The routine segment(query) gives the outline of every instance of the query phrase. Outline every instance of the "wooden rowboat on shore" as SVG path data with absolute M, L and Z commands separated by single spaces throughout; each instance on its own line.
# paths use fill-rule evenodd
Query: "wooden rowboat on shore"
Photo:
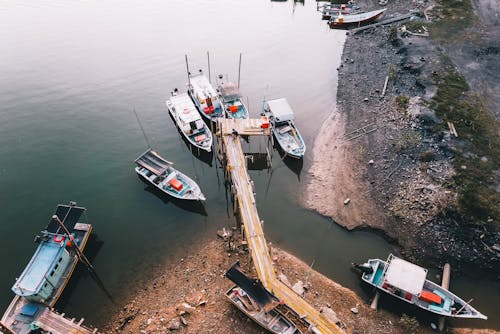
M 343 15 L 341 12 L 337 15 L 332 17 L 329 21 L 329 25 L 332 27 L 345 26 L 355 24 L 360 24 L 372 21 L 377 19 L 387 10 L 385 9 L 377 10 L 363 13 L 348 15 Z

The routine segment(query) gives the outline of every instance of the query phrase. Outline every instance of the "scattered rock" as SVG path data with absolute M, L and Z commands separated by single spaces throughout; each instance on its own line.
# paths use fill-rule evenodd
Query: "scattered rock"
M 320 312 L 321 313 L 325 315 L 325 317 L 334 323 L 339 323 L 340 320 L 339 319 L 337 316 L 335 311 L 334 311 L 329 307 L 321 307 Z
M 287 276 L 282 273 L 281 272 L 278 276 L 278 279 L 287 286 L 290 287 L 291 287 L 291 285 L 287 277 Z
M 168 323 L 168 329 L 171 331 L 175 330 L 179 330 L 181 326 L 181 323 L 179 318 L 175 317 Z
M 292 290 L 296 292 L 299 296 L 303 296 L 303 295 L 305 292 L 305 290 L 303 282 L 299 280 L 292 286 Z
M 351 201 L 350 198 L 346 198 L 343 202 L 344 205 L 348 205 L 350 202 Z
M 354 307 L 350 309 L 353 314 L 358 314 L 359 313 L 359 309 L 356 307 Z

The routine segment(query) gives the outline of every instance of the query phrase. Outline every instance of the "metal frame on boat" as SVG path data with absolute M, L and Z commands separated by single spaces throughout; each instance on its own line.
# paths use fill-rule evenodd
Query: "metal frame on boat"
M 217 88 L 220 95 L 220 99 L 222 106 L 227 118 L 233 118 L 237 119 L 242 118 L 249 118 L 249 113 L 247 108 L 243 102 L 242 97 L 239 91 L 239 88 L 237 84 L 233 82 L 225 80 L 223 76 L 219 74 L 217 82 Z
M 298 159 L 303 158 L 306 150 L 305 142 L 296 127 L 294 121 L 294 113 L 292 109 L 285 98 L 264 101 L 263 106 L 263 111 L 269 118 L 272 125 L 272 132 L 278 143 L 288 157 L 289 156 Z
M 383 291 L 408 303 L 413 304 L 424 310 L 443 316 L 461 318 L 470 318 L 487 319 L 487 317 L 478 311 L 468 303 L 451 292 L 426 278 L 428 270 L 390 254 L 387 261 L 376 259 L 371 259 L 366 263 L 355 267 L 363 271 L 362 280 L 382 291 Z
M 176 94 L 174 93 L 170 99 L 166 101 L 166 105 L 176 125 L 179 129 L 184 137 L 194 146 L 204 151 L 211 152 L 212 148 L 213 137 L 211 131 L 202 119 L 191 99 L 187 93 Z
M 162 192 L 175 198 L 187 200 L 197 200 L 204 201 L 205 197 L 197 183 L 193 180 L 178 170 L 173 167 L 173 163 L 164 159 L 155 150 L 149 149 L 145 152 L 134 161 L 138 165 L 135 169 L 136 173 Z

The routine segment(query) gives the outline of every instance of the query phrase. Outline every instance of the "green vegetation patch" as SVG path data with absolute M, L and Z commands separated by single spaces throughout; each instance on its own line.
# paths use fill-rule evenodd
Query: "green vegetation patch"
M 469 91 L 469 87 L 465 80 L 449 63 L 441 73 L 436 76 L 438 87 L 437 93 L 430 105 L 444 122 L 438 126 L 442 130 L 448 130 L 448 122 L 452 122 L 457 132 L 454 166 L 455 172 L 453 187 L 458 191 L 461 208 L 466 217 L 475 220 L 486 220 L 490 217 L 495 218 L 500 217 L 500 194 L 495 190 L 496 182 L 495 175 L 498 171 L 500 164 L 500 141 L 498 136 L 499 124 L 480 96 Z
M 433 23 L 429 26 L 432 37 L 437 39 L 448 40 L 456 37 L 460 37 L 460 33 L 462 32 L 476 23 L 478 19 L 475 14 L 471 0 L 438 0 L 436 8 L 432 11 L 433 19 Z

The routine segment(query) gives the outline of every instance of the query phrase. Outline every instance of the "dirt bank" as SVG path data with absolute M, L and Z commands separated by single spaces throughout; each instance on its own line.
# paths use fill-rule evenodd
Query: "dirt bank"
M 450 28 L 441 21 L 452 15 L 443 9 L 442 4 L 425 1 L 390 1 L 385 18 L 413 12 L 424 12 L 429 18 L 441 23 L 434 26 L 423 19 L 373 29 L 347 37 L 340 68 L 337 98 L 337 110 L 328 118 L 317 137 L 313 150 L 313 163 L 308 174 L 308 186 L 304 200 L 306 206 L 330 217 L 339 224 L 349 229 L 366 227 L 383 230 L 387 236 L 401 246 L 401 251 L 406 258 L 428 266 L 440 266 L 445 262 L 451 262 L 454 269 L 481 268 L 494 277 L 500 276 L 500 253 L 496 249 L 500 242 L 500 232 L 496 214 L 499 196 L 498 159 L 494 158 L 498 141 L 494 119 L 489 110 L 480 103 L 481 99 L 471 91 L 444 47 L 459 49 L 460 38 L 450 38 L 448 45 L 438 33 Z M 371 8 L 379 7 L 374 1 L 365 1 L 362 5 Z M 457 126 L 458 138 L 452 132 L 446 122 Z M 486 70 L 493 62 L 489 61 L 475 68 Z M 493 149 L 478 146 L 484 139 Z M 470 26 L 468 32 L 489 26 Z M 476 125 L 481 127 L 481 131 L 471 132 Z M 467 110 L 462 116 L 456 117 L 461 109 Z M 494 83 L 496 74 L 487 75 Z M 454 12 L 453 20 L 459 20 L 458 14 Z M 480 50 L 486 50 L 487 39 Z M 387 87 L 384 93 L 384 84 L 387 79 Z M 482 117 L 489 120 L 479 122 Z M 489 38 L 491 34 L 481 33 Z
M 196 245 L 187 250 L 186 256 L 177 262 L 166 266 L 147 281 L 122 308 L 121 312 L 112 319 L 104 330 L 107 333 L 234 333 L 263 333 L 263 330 L 251 321 L 225 299 L 224 293 L 233 284 L 223 276 L 224 272 L 239 259 L 242 268 L 250 275 L 256 275 L 249 260 L 249 255 L 238 234 L 233 241 L 233 247 L 221 239 L 207 241 L 201 245 Z M 272 254 L 276 259 L 276 269 L 278 274 L 284 274 L 292 285 L 301 280 L 306 288 L 304 298 L 318 309 L 327 308 L 329 313 L 334 312 L 347 333 L 407 333 L 407 328 L 400 324 L 398 316 L 384 311 L 374 311 L 353 292 L 330 280 L 324 276 L 311 270 L 304 262 L 281 250 L 273 247 Z M 420 333 L 430 333 L 431 329 L 422 327 Z M 353 313 L 350 308 L 357 308 L 357 314 Z

